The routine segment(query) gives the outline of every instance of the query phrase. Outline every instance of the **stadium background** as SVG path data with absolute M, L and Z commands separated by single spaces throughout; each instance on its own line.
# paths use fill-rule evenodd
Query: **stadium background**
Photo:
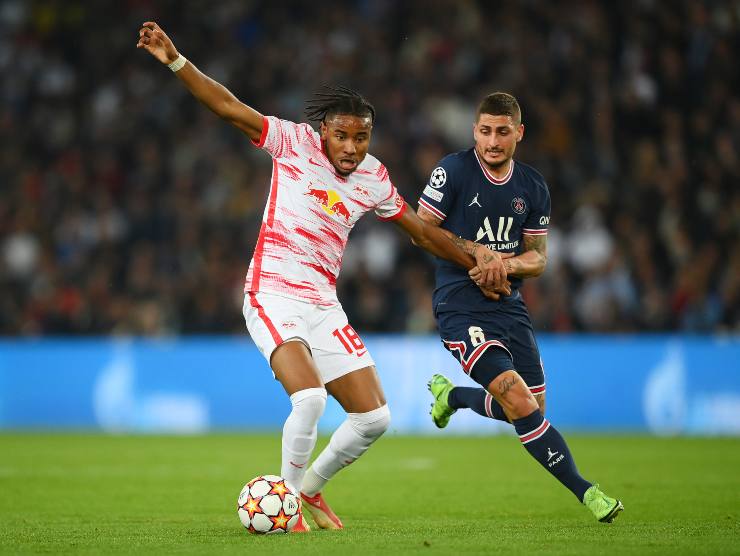
M 398 188 L 413 206 L 438 158 L 471 145 L 471 124 L 477 100 L 492 90 L 514 91 L 523 106 L 526 134 L 516 156 L 540 169 L 549 181 L 553 200 L 547 273 L 522 288 L 542 343 L 554 418 L 573 427 L 696 432 L 740 432 L 737 332 L 740 326 L 740 156 L 740 101 L 734 55 L 738 51 L 740 7 L 737 3 L 659 2 L 517 2 L 493 11 L 477 2 L 240 2 L 133 2 L 115 3 L 3 1 L 0 5 L 0 137 L 3 143 L 0 164 L 0 332 L 5 336 L 0 353 L 0 427 L 99 427 L 116 430 L 206 430 L 211 427 L 278 427 L 288 407 L 247 337 L 241 312 L 243 279 L 256 240 L 269 181 L 270 159 L 196 102 L 164 67 L 133 46 L 140 21 L 158 19 L 185 55 L 262 112 L 300 121 L 304 99 L 323 83 L 347 83 L 366 94 L 378 111 L 371 151 L 386 163 Z M 337 288 L 351 322 L 368 338 L 392 346 L 390 358 L 379 365 L 394 405 L 398 431 L 425 430 L 423 382 L 433 370 L 459 371 L 433 338 L 431 259 L 391 227 L 368 216 L 354 229 Z M 234 384 L 266 394 L 268 422 L 242 415 L 223 420 L 211 414 Z M 570 383 L 600 391 L 612 384 L 613 419 L 595 421 Z M 174 357 L 195 347 L 201 361 L 188 384 L 182 366 L 166 381 Z M 153 361 L 131 336 L 155 338 Z M 453 432 L 482 430 L 475 416 L 450 428 Z M 342 416 L 335 405 L 321 425 L 329 431 Z M 611 342 L 579 333 L 630 333 Z M 78 404 L 53 403 L 61 391 Z M 227 335 L 211 341 L 190 340 L 195 335 Z M 698 391 L 693 385 L 703 378 L 713 385 Z M 618 388 L 624 375 L 635 388 Z M 158 384 L 154 404 L 148 380 Z M 685 334 L 706 334 L 694 343 Z
M 740 234 L 740 72 L 740 2 L 673 0 L 515 2 L 392 0 L 289 2 L 284 0 L 156 1 L 0 0 L 0 523 L 0 553 L 213 553 L 248 549 L 261 554 L 546 554 L 737 554 L 740 529 Z M 395 183 L 412 206 L 440 156 L 469 146 L 476 101 L 492 90 L 510 90 L 522 101 L 526 134 L 516 157 L 538 167 L 548 180 L 553 201 L 547 272 L 523 288 L 538 334 L 548 379 L 548 416 L 567 436 L 582 471 L 625 500 L 627 511 L 613 527 L 601 527 L 521 451 L 509 428 L 463 411 L 455 415 L 444 439 L 429 421 L 426 381 L 434 370 L 467 381 L 433 333 L 431 260 L 388 225 L 364 218 L 352 233 L 339 282 L 339 298 L 376 359 L 393 415 L 392 430 L 327 491 L 347 527 L 342 533 L 245 539 L 232 504 L 245 480 L 279 468 L 280 428 L 290 405 L 247 335 L 241 314 L 243 279 L 253 250 L 269 182 L 270 159 L 190 97 L 168 70 L 135 47 L 139 25 L 157 19 L 187 57 L 264 113 L 300 120 L 303 100 L 322 83 L 346 83 L 362 91 L 379 110 L 371 149 L 388 167 Z M 343 413 L 331 402 L 321 423 L 320 449 Z
M 523 106 L 526 134 L 516 156 L 540 169 L 549 181 L 553 202 L 546 274 L 522 287 L 542 345 L 553 417 L 573 427 L 698 432 L 739 432 L 740 226 L 740 79 L 734 65 L 740 37 L 740 5 L 736 2 L 516 2 L 492 9 L 482 2 L 188 2 L 69 2 L 0 1 L 0 185 L 0 331 L 5 337 L 0 350 L 0 427 L 100 427 L 121 430 L 203 430 L 213 427 L 279 426 L 288 406 L 248 338 L 241 312 L 243 280 L 256 240 L 272 168 L 268 157 L 195 101 L 165 67 L 134 46 L 138 27 L 146 18 L 159 21 L 186 57 L 264 113 L 300 121 L 304 100 L 323 83 L 346 83 L 365 93 L 378 112 L 371 149 L 388 167 L 397 186 L 413 207 L 432 169 L 444 153 L 469 147 L 475 103 L 492 89 L 513 91 Z M 337 288 L 351 322 L 370 342 L 393 343 L 392 355 L 378 366 L 394 402 L 395 424 L 401 432 L 423 430 L 426 375 L 439 369 L 465 380 L 434 337 L 430 303 L 433 280 L 431 259 L 392 227 L 368 216 L 353 230 Z M 270 399 L 269 424 L 244 415 L 223 421 L 208 413 L 241 385 Z M 612 419 L 595 420 L 572 383 L 612 392 Z M 199 350 L 191 383 L 173 365 L 174 347 Z M 141 409 L 153 398 L 147 380 L 157 383 L 159 409 Z M 342 414 L 335 408 L 321 423 L 330 430 Z M 152 338 L 153 355 L 130 337 Z M 474 417 L 458 430 L 482 430 Z M 62 392 L 76 404 L 53 403 Z M 118 395 L 100 399 L 100 387 Z M 597 339 L 583 333 L 620 334 Z
M 323 83 L 348 83 L 371 99 L 378 111 L 371 151 L 386 164 L 396 185 L 413 207 L 437 160 L 447 152 L 470 147 L 472 114 L 480 97 L 493 90 L 513 91 L 522 103 L 526 134 L 516 156 L 540 169 L 550 184 L 553 202 L 547 274 L 526 284 L 524 292 L 537 330 L 560 332 L 736 332 L 740 324 L 740 250 L 736 248 L 740 223 L 740 100 L 736 67 L 739 38 L 737 2 L 512 2 L 494 9 L 481 2 L 369 1 L 341 2 L 101 2 L 4 0 L 0 5 L 0 187 L 0 333 L 13 336 L 138 334 L 245 333 L 240 303 L 244 275 L 255 244 L 269 180 L 270 159 L 192 99 L 168 71 L 131 43 L 142 20 L 158 19 L 186 57 L 264 113 L 301 120 L 303 100 Z M 358 331 L 428 333 L 435 328 L 429 309 L 432 278 L 430 260 L 391 227 L 368 217 L 354 230 L 339 282 L 340 298 Z

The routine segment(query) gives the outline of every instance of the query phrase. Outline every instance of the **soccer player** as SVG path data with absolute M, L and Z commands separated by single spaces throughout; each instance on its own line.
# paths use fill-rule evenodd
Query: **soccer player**
M 581 476 L 565 440 L 545 417 L 545 381 L 544 372 L 529 316 L 518 289 L 524 279 L 539 276 L 545 270 L 547 230 L 550 218 L 550 197 L 544 178 L 533 168 L 512 158 L 524 132 L 519 104 L 512 95 L 498 92 L 485 97 L 479 106 L 473 129 L 475 147 L 444 157 L 433 171 L 419 201 L 418 213 L 421 219 L 444 230 L 461 248 L 471 253 L 482 244 L 503 254 L 501 262 L 510 280 L 512 293 L 497 300 L 487 299 L 470 279 L 480 281 L 480 274 L 475 268 L 468 273 L 444 260 L 437 260 L 433 304 L 440 334 L 445 346 L 459 360 L 464 372 L 483 388 L 457 387 L 442 374 L 435 374 L 428 385 L 434 399 L 431 414 L 436 427 L 444 428 L 457 409 L 469 408 L 483 416 L 512 423 L 525 449 L 592 511 L 598 521 L 611 522 L 624 508 L 620 501 L 609 497 Z
M 321 122 L 318 134 L 309 124 L 297 124 L 262 114 L 238 100 L 229 90 L 203 74 L 180 54 L 164 31 L 154 22 L 145 22 L 139 32 L 138 48 L 144 48 L 163 64 L 167 64 L 189 91 L 212 111 L 241 130 L 257 146 L 268 152 L 273 160 L 272 181 L 257 245 L 246 277 L 244 315 L 250 335 L 270 365 L 275 376 L 290 397 L 292 409 L 283 427 L 281 475 L 301 492 L 301 498 L 320 528 L 342 529 L 342 523 L 325 501 L 320 491 L 337 472 L 359 458 L 388 428 L 391 416 L 372 359 L 359 335 L 353 330 L 337 298 L 335 285 L 349 232 L 363 214 L 372 210 L 382 220 L 395 222 L 418 245 L 467 269 L 479 266 L 483 276 L 477 277 L 495 299 L 497 292 L 511 293 L 499 256 L 482 246 L 469 254 L 459 249 L 441 230 L 420 220 L 397 192 L 384 165 L 367 153 L 375 114 L 373 107 L 360 95 L 345 87 L 327 88 L 307 103 L 308 118 Z M 316 442 L 318 421 L 325 408 L 327 392 L 336 398 L 348 416 L 307 471 L 307 465 Z M 310 529 L 303 518 L 294 531 Z

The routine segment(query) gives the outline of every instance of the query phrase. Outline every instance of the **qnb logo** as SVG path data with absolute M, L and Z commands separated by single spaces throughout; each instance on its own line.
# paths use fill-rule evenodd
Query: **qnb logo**
M 479 228 L 475 241 L 478 242 L 486 236 L 489 242 L 502 242 L 509 241 L 509 235 L 513 222 L 513 217 L 499 217 L 496 233 L 495 235 L 488 217 L 484 217 L 483 226 Z
M 314 198 L 320 204 L 322 208 L 328 215 L 342 217 L 348 224 L 351 217 L 351 213 L 342 199 L 336 191 L 330 189 L 328 190 L 309 188 L 306 194 Z
M 539 223 L 541 225 L 548 225 L 550 221 L 550 217 L 548 216 L 542 216 L 541 218 L 540 216 Z

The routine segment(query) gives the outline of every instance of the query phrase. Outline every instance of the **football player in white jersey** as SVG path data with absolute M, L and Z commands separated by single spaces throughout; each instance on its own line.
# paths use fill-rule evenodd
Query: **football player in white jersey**
M 320 121 L 319 133 L 307 124 L 299 124 L 265 116 L 240 101 L 222 85 L 206 76 L 180 54 L 164 31 L 154 22 L 145 22 L 139 32 L 138 45 L 170 68 L 197 99 L 245 134 L 273 157 L 272 183 L 257 244 L 245 285 L 244 315 L 250 334 L 290 398 L 292 409 L 283 427 L 281 475 L 297 489 L 319 528 L 340 529 L 344 526 L 322 497 L 321 489 L 337 472 L 359 458 L 388 428 L 391 416 L 373 362 L 359 335 L 351 327 L 336 296 L 335 284 L 349 231 L 363 213 L 373 210 L 381 220 L 392 220 L 421 248 L 470 269 L 477 266 L 482 272 L 478 279 L 490 297 L 509 290 L 503 263 L 499 254 L 481 245 L 473 257 L 459 249 L 441 230 L 422 221 L 397 192 L 383 164 L 367 153 L 375 114 L 372 106 L 360 95 L 344 87 L 328 88 L 314 96 L 306 108 L 309 118 Z M 325 408 L 328 391 L 347 412 L 347 419 L 333 434 L 329 443 L 306 471 L 317 438 L 317 423 Z M 303 517 L 294 531 L 310 530 Z

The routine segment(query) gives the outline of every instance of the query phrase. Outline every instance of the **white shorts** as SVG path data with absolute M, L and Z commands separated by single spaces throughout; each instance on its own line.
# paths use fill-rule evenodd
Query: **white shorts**
M 271 293 L 246 293 L 243 308 L 243 312 L 248 330 L 251 337 L 269 364 L 274 349 L 286 341 L 301 340 L 309 347 L 324 384 L 351 372 L 375 364 L 363 342 L 351 326 L 340 304 L 325 306 L 321 306 L 306 302 L 273 294 Z

